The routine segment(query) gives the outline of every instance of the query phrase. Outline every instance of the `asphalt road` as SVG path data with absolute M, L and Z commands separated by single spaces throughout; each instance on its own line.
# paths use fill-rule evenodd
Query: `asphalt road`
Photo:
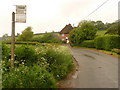
M 72 53 L 74 57 L 77 61 L 79 65 L 78 70 L 75 75 L 74 75 L 72 80 L 70 82 L 72 83 L 72 87 L 75 88 L 118 88 L 118 58 L 105 54 L 103 54 L 103 53 L 91 50 L 76 48 L 70 48 Z

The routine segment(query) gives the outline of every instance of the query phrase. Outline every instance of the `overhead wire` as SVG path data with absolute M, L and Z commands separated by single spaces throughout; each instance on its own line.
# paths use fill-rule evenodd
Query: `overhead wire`
M 82 19 L 83 20 L 88 17 L 99 9 L 110 0 L 106 0 L 106 1 L 102 3 L 102 4 L 89 14 Z

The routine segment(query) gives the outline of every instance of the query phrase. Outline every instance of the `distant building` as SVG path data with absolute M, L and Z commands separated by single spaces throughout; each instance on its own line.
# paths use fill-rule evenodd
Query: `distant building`
M 70 31 L 74 28 L 70 25 L 72 24 L 69 24 L 65 26 L 60 32 L 60 38 L 61 40 L 66 42 L 69 43 L 69 35 Z

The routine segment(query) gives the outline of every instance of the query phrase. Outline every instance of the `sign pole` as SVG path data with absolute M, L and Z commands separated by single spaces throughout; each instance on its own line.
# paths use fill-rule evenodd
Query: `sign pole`
M 13 69 L 14 65 L 14 61 L 15 59 L 14 54 L 15 50 L 14 52 L 15 48 L 15 12 L 12 12 L 12 29 L 11 40 L 12 38 L 11 43 L 11 66 Z

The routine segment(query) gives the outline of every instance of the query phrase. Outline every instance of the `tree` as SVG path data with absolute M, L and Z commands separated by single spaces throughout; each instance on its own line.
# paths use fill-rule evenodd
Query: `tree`
M 72 44 L 76 44 L 77 45 L 84 41 L 85 40 L 91 40 L 95 38 L 97 30 L 98 30 L 93 24 L 91 21 L 86 21 L 82 22 L 80 26 L 76 28 L 73 29 L 70 33 L 70 40 Z
M 33 36 L 32 28 L 31 27 L 27 27 L 22 33 L 23 34 L 19 35 L 18 40 L 22 41 L 26 41 L 30 40 Z
M 90 22 L 92 21 L 88 21 L 84 22 L 81 26 L 80 29 L 81 33 L 80 31 L 81 35 L 81 38 L 83 38 L 83 40 L 91 40 L 95 38 L 97 30 L 99 30 Z
M 81 41 L 81 34 L 80 36 L 81 30 L 80 32 L 80 27 L 78 27 L 74 28 L 73 30 L 71 30 L 69 38 L 70 38 L 70 43 L 74 45 L 77 45 L 83 41 L 82 39 Z
M 2 37 L 3 42 L 4 41 L 6 41 L 11 38 L 8 38 L 8 34 L 4 34 Z
M 120 22 L 116 23 L 112 25 L 108 28 L 106 33 L 104 34 L 116 35 L 120 35 L 120 23 L 118 23 Z

